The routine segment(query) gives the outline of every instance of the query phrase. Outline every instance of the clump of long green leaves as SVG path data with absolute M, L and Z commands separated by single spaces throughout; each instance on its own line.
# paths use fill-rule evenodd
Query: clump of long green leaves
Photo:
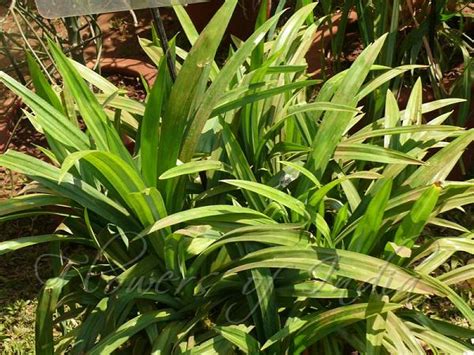
M 474 267 L 471 263 L 446 273 L 439 267 L 456 252 L 474 253 L 473 234 L 461 226 L 442 218 L 439 214 L 474 202 L 474 182 L 451 182 L 446 179 L 465 148 L 474 140 L 474 132 L 445 124 L 449 111 L 425 124 L 423 115 L 462 102 L 454 98 L 422 104 L 420 81 L 413 88 L 408 107 L 401 112 L 392 93 L 388 90 L 384 118 L 363 127 L 364 98 L 393 78 L 418 66 L 392 68 L 374 65 L 385 41 L 385 35 L 366 48 L 351 68 L 331 78 L 314 95 L 315 82 L 307 78 L 304 58 L 318 24 L 306 22 L 315 5 L 300 8 L 278 31 L 274 31 L 279 14 L 267 21 L 246 41 L 229 50 L 229 58 L 220 69 L 213 61 L 237 0 L 227 0 L 204 31 L 198 36 L 181 7 L 175 9 L 193 46 L 189 54 L 172 45 L 172 55 L 178 57 L 178 78 L 173 84 L 160 48 L 153 42 L 142 40 L 144 48 L 159 65 L 159 73 L 144 105 L 123 96 L 113 84 L 65 57 L 53 43 L 50 48 L 65 85 L 62 97 L 72 98 L 75 105 L 63 105 L 61 100 L 32 62 L 31 69 L 37 92 L 31 92 L 2 72 L 0 79 L 26 102 L 28 119 L 47 136 L 50 150 L 44 150 L 50 163 L 11 150 L 0 157 L 0 165 L 27 175 L 34 183 L 25 194 L 0 203 L 0 218 L 7 220 L 33 215 L 61 215 L 65 219 L 55 234 L 29 237 L 0 244 L 0 255 L 41 243 L 51 243 L 56 275 L 45 283 L 40 295 L 36 324 L 36 353 L 107 354 L 117 350 L 163 354 L 300 353 L 307 349 L 334 355 L 351 349 L 364 353 L 461 353 L 472 350 L 474 315 L 468 304 L 451 287 L 473 276 Z M 426 316 L 420 310 L 428 297 L 446 297 L 469 324 L 469 328 Z M 97 254 L 85 262 L 68 260 L 61 251 L 63 245 L 82 244 L 87 255 Z M 420 236 L 427 223 L 451 229 L 454 236 Z M 125 133 L 136 141 L 134 154 L 130 154 L 121 141 Z M 87 129 L 80 130 L 79 115 Z
M 338 13 L 341 17 L 336 34 L 331 37 L 331 54 L 336 61 L 336 67 L 347 41 L 346 29 L 350 12 L 354 11 L 357 15 L 357 26 L 361 41 L 365 47 L 384 33 L 388 33 L 387 41 L 376 63 L 390 66 L 417 63 L 426 63 L 430 68 L 424 76 L 428 91 L 432 93 L 437 100 L 452 97 L 462 97 L 467 100 L 460 105 L 455 117 L 451 118 L 461 126 L 465 126 L 468 121 L 471 104 L 471 90 L 473 83 L 473 65 L 472 55 L 474 48 L 474 43 L 469 34 L 469 25 L 472 21 L 472 16 L 466 10 L 473 4 L 465 0 L 413 1 L 394 0 L 389 2 L 381 0 L 352 0 L 342 1 L 321 0 L 321 13 L 328 17 L 325 21 L 332 27 L 332 18 Z M 384 86 L 372 95 L 366 109 L 372 112 L 375 119 L 381 118 L 386 99 L 380 90 L 386 90 L 389 86 Z M 394 81 L 391 86 L 398 89 L 414 84 L 409 77 Z M 452 84 L 446 84 L 446 79 L 455 67 L 461 68 L 461 74 Z M 299 3 L 310 3 L 314 0 L 300 0 Z

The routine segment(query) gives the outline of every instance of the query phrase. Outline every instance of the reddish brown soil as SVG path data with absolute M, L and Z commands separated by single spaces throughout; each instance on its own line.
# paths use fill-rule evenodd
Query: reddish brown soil
M 253 32 L 261 1 L 251 0 L 241 0 L 237 6 L 228 28 L 229 33 L 241 39 L 245 39 Z M 223 0 L 212 0 L 207 2 L 188 5 L 187 10 L 198 30 L 202 30 L 224 2 Z M 271 0 L 266 0 L 270 4 L 269 8 L 271 7 L 272 1 Z M 276 5 L 278 1 L 273 1 Z
M 18 122 L 12 122 L 14 127 L 14 131 L 7 149 L 18 151 L 33 156 L 45 159 L 45 158 L 37 147 L 38 146 L 46 147 L 46 140 L 42 134 L 37 132 L 32 126 L 27 119 L 22 119 Z M 11 172 L 0 166 L 0 199 L 17 194 L 24 187 L 25 178 L 19 174 Z
M 157 70 L 156 66 L 145 61 L 140 60 L 136 59 L 124 58 L 104 58 L 100 61 L 102 74 L 106 76 L 112 74 L 117 74 L 121 77 L 127 77 L 134 78 L 138 81 L 141 76 L 147 83 L 151 88 L 156 78 L 157 74 Z M 94 61 L 88 64 L 89 67 L 93 67 Z
M 306 56 L 306 59 L 308 63 L 308 71 L 316 78 L 323 78 L 329 76 L 333 72 L 332 63 L 333 60 L 328 52 L 331 44 L 331 40 L 337 35 L 341 21 L 341 14 L 339 13 L 332 17 L 330 24 L 323 25 L 316 33 L 314 37 L 313 43 Z M 357 22 L 357 14 L 353 11 L 349 12 L 348 26 L 349 28 Z
M 115 73 L 115 74 L 108 75 L 106 76 L 109 81 L 113 83 L 118 87 L 127 91 L 127 96 L 136 100 L 143 102 L 146 97 L 146 93 L 140 78 L 133 76 L 128 76 L 120 74 Z

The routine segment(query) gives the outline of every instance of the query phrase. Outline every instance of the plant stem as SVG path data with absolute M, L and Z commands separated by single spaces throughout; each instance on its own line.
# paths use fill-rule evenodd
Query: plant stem
M 0 31 L 0 40 L 4 48 L 5 53 L 12 65 L 14 69 L 17 76 L 22 84 L 25 85 L 26 83 L 25 79 L 19 68 L 17 63 L 14 57 L 11 53 L 8 47 L 8 44 L 5 38 L 3 31 Z
M 155 24 L 159 35 L 162 47 L 167 59 L 167 63 L 173 83 L 175 81 L 177 76 L 176 71 L 175 64 L 169 50 L 168 40 L 162 19 L 161 20 L 160 12 L 158 8 L 152 8 L 151 11 L 153 18 Z

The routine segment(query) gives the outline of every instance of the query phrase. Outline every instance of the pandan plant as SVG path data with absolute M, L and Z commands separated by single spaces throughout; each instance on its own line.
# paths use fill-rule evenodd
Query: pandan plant
M 176 82 L 172 82 L 161 49 L 152 41 L 142 41 L 144 48 L 159 65 L 159 74 L 144 104 L 123 96 L 115 85 L 65 56 L 53 42 L 49 45 L 66 90 L 76 105 L 65 107 L 35 65 L 30 66 L 37 93 L 30 91 L 3 72 L 0 80 L 24 100 L 26 115 L 49 141 L 48 162 L 11 150 L 0 157 L 0 165 L 27 175 L 33 183 L 24 194 L 0 203 L 1 220 L 10 220 L 32 215 L 60 215 L 65 219 L 54 234 L 32 236 L 0 244 L 0 255 L 47 242 L 61 262 L 40 293 L 36 322 L 36 350 L 37 354 L 66 353 L 76 354 L 143 353 L 180 354 L 287 354 L 312 353 L 341 354 L 353 351 L 364 353 L 441 353 L 458 354 L 472 352 L 474 314 L 466 299 L 456 293 L 456 285 L 473 276 L 474 264 L 459 264 L 448 272 L 441 266 L 457 252 L 474 253 L 473 232 L 443 217 L 445 213 L 474 202 L 473 181 L 450 182 L 448 175 L 474 137 L 474 132 L 445 123 L 452 112 L 443 110 L 464 100 L 452 99 L 423 103 L 421 81 L 414 84 L 407 109 L 401 111 L 392 92 L 387 90 L 384 117 L 366 126 L 359 124 L 364 116 L 364 98 L 397 76 L 425 68 L 414 65 L 392 68 L 374 64 L 386 40 L 385 34 L 367 47 L 350 68 L 321 84 L 306 75 L 305 55 L 318 24 L 305 24 L 316 4 L 300 8 L 279 30 L 272 32 L 281 14 L 277 14 L 259 27 L 248 40 L 229 49 L 229 58 L 221 68 L 213 60 L 237 1 L 227 0 L 199 36 L 180 7 L 175 9 L 193 46 L 188 54 L 170 43 L 179 70 Z M 466 325 L 426 315 L 422 309 L 428 299 L 442 299 L 451 303 Z M 87 261 L 68 261 L 65 247 L 81 244 Z M 442 226 L 450 231 L 445 235 L 422 233 L 427 225 Z M 134 154 L 130 154 L 121 141 L 125 133 L 135 141 Z M 425 123 L 424 114 L 441 112 L 435 119 Z

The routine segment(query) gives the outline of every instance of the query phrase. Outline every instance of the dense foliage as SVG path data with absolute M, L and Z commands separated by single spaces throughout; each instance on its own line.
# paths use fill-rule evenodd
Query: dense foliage
M 473 263 L 444 272 L 440 266 L 458 252 L 474 253 L 473 233 L 441 215 L 474 202 L 474 182 L 452 182 L 447 178 L 465 149 L 474 139 L 474 131 L 445 124 L 452 112 L 445 109 L 464 100 L 445 99 L 423 104 L 421 80 L 413 86 L 407 108 L 401 111 L 391 90 L 383 92 L 383 118 L 374 120 L 364 114 L 367 97 L 404 73 L 424 71 L 425 66 L 407 65 L 393 68 L 376 63 L 388 37 L 384 34 L 367 47 L 350 68 L 321 83 L 307 78 L 305 56 L 319 23 L 307 21 L 316 4 L 304 6 L 276 31 L 280 13 L 261 25 L 246 42 L 236 42 L 222 68 L 213 61 L 237 0 L 227 0 L 205 30 L 198 36 L 182 7 L 175 10 L 193 47 L 188 53 L 170 43 L 179 71 L 176 82 L 172 81 L 159 43 L 142 39 L 144 49 L 159 67 L 159 75 L 144 104 L 128 98 L 118 88 L 91 70 L 68 59 L 52 41 L 49 46 L 65 86 L 59 94 L 51 87 L 33 60 L 29 60 L 36 94 L 1 72 L 0 80 L 24 100 L 28 119 L 48 138 L 47 162 L 11 150 L 0 157 L 0 165 L 27 175 L 32 181 L 25 194 L 0 203 L 0 217 L 5 220 L 34 215 L 58 215 L 64 220 L 55 234 L 28 237 L 0 244 L 0 255 L 40 243 L 50 243 L 56 274 L 43 286 L 37 311 L 36 353 L 108 354 L 116 350 L 163 354 L 202 353 L 301 353 L 306 350 L 335 354 L 356 350 L 367 354 L 440 352 L 454 354 L 472 350 L 474 315 L 470 305 L 451 288 L 474 275 Z M 421 311 L 424 301 L 436 297 L 448 299 L 470 327 L 457 326 L 446 320 L 430 318 Z M 452 230 L 452 237 L 421 234 L 428 223 Z M 68 259 L 72 244 L 87 258 Z M 125 134 L 135 141 L 132 154 L 122 142 Z M 428 113 L 436 115 L 428 123 L 423 116 Z
M 472 87 L 474 80 L 472 53 L 474 49 L 472 19 L 473 3 L 465 0 L 452 1 L 448 0 L 427 1 L 421 0 L 396 0 L 388 2 L 381 0 L 348 0 L 339 4 L 333 1 L 322 1 L 322 11 L 325 15 L 334 13 L 337 7 L 341 9 L 341 20 L 338 33 L 331 42 L 331 53 L 337 59 L 341 54 L 346 41 L 347 16 L 352 10 L 358 15 L 357 28 L 364 45 L 368 45 L 383 34 L 388 32 L 388 38 L 377 63 L 390 66 L 409 64 L 425 64 L 430 66 L 422 76 L 426 87 L 436 99 L 455 97 L 465 98 L 466 102 L 461 104 L 453 119 L 461 126 L 467 125 L 469 119 Z M 396 80 L 392 85 L 392 89 L 402 90 L 404 86 L 414 85 L 413 78 L 404 77 Z M 376 99 L 367 105 L 372 113 L 379 114 L 383 111 L 383 101 Z M 461 74 L 453 80 L 449 78 L 455 68 L 462 68 Z

